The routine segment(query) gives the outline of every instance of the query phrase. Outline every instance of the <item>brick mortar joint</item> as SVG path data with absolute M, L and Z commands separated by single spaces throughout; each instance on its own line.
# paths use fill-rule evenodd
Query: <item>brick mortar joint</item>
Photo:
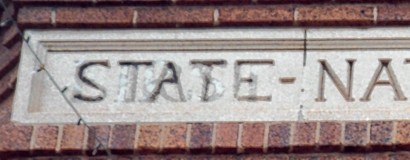
M 133 147 L 134 149 L 133 153 L 136 154 L 137 154 L 137 150 L 139 149 L 138 146 L 138 144 L 140 136 L 140 131 L 141 125 L 139 124 L 137 124 L 135 128 L 136 128 L 135 131 L 134 143 Z
M 162 132 L 158 135 L 161 136 L 159 138 L 160 144 L 159 148 L 158 153 L 162 153 L 164 148 L 164 135 L 165 133 L 164 132 L 165 128 L 163 124 L 161 124 L 160 127 L 160 132 Z
M 366 138 L 364 144 L 367 146 L 365 146 L 367 151 L 371 150 L 370 149 L 371 143 L 371 136 L 370 138 L 371 134 L 371 122 L 368 122 L 366 125 Z
M 243 128 L 243 123 L 239 123 L 238 127 L 238 131 L 237 144 L 237 153 L 239 154 L 244 152 L 244 149 L 242 145 Z
M 269 142 L 269 128 L 271 124 L 272 123 L 267 122 L 265 123 L 264 124 L 264 130 L 263 145 L 263 153 L 267 153 L 268 152 Z
M 34 151 L 37 136 L 38 128 L 40 126 L 34 125 L 32 129 L 32 134 L 30 140 L 30 145 L 29 150 L 30 148 L 30 153 L 33 154 L 33 149 Z
M 82 152 L 81 150 L 82 154 L 86 155 L 85 154 L 87 153 L 85 153 L 87 149 L 88 141 L 89 135 L 90 137 L 89 132 L 89 128 L 87 127 L 85 127 L 84 131 L 83 135 L 84 133 L 84 135 L 81 148 L 82 148 Z M 91 135 L 93 136 L 97 136 L 96 132 L 95 135 Z
M 211 153 L 214 154 L 215 154 L 216 150 L 216 139 L 217 127 L 217 123 L 212 123 L 212 130 L 211 145 Z
M 137 27 L 138 17 L 138 9 L 136 8 L 134 8 L 133 12 L 132 25 L 133 27 Z
M 192 133 L 192 123 L 189 123 L 185 125 L 186 127 L 186 135 L 185 139 L 186 137 L 185 144 L 186 142 L 186 147 L 185 149 L 186 153 L 190 153 L 190 145 Z
M 51 23 L 52 26 L 55 27 L 56 27 L 57 23 L 56 22 L 56 9 L 54 6 L 51 11 L 50 19 Z
M 393 121 L 393 128 L 391 133 L 392 139 L 392 144 L 396 144 L 398 142 L 396 142 L 397 128 L 397 121 Z
M 57 142 L 56 147 L 56 151 L 57 153 L 61 153 L 61 145 L 62 141 L 63 133 L 64 128 L 63 125 L 59 125 L 58 128 Z
M 112 144 L 113 138 L 112 139 L 113 135 L 113 132 L 115 128 L 113 127 L 116 126 L 112 124 L 111 126 L 110 124 L 110 128 L 108 142 L 107 147 L 110 148 L 112 148 Z
M 292 152 L 293 150 L 294 139 L 295 133 L 294 135 L 296 125 L 295 123 L 297 122 L 292 122 L 294 123 L 289 123 L 290 127 L 290 129 L 289 133 L 290 131 L 289 135 L 290 133 L 289 138 L 289 150 L 287 151 Z
M 379 6 L 375 5 L 373 7 L 373 24 L 376 25 L 377 25 L 378 17 L 378 7 Z
M 316 122 L 315 138 L 315 142 L 314 147 L 315 145 L 315 150 L 317 151 L 319 150 L 320 136 L 321 124 L 320 122 Z

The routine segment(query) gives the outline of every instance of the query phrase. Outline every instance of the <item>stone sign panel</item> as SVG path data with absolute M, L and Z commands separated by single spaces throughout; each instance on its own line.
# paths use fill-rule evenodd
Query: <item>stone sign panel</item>
M 74 122 L 79 119 L 63 98 L 63 93 L 88 122 L 175 122 L 218 121 L 286 121 L 309 120 L 352 120 L 407 119 L 410 106 L 408 99 L 410 88 L 407 78 L 410 73 L 410 46 L 410 30 L 400 29 L 390 34 L 381 29 L 314 29 L 310 30 L 296 29 L 193 29 L 175 30 L 140 30 L 96 31 L 30 30 L 25 33 L 30 39 L 28 44 L 23 45 L 12 118 L 14 121 L 28 123 L 57 123 Z M 60 90 L 53 85 L 52 80 L 60 86 Z M 42 66 L 47 70 L 39 70 Z

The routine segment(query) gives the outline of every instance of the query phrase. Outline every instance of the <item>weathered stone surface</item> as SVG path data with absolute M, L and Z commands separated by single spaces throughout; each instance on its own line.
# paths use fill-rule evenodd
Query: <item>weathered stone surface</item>
M 116 122 L 217 121 L 241 121 L 296 120 L 301 80 L 291 78 L 302 75 L 303 41 L 303 30 L 272 30 L 268 29 L 236 30 L 208 29 L 210 30 L 135 30 L 108 32 L 100 31 L 29 31 L 25 34 L 30 35 L 30 45 L 40 48 L 35 51 L 44 62 L 45 67 L 60 86 L 61 90 L 66 87 L 64 94 L 89 122 Z M 16 103 L 15 107 L 14 120 L 25 122 L 77 122 L 78 118 L 44 72 L 36 72 L 38 67 L 25 45 L 22 56 Z M 284 78 L 291 77 L 289 82 L 280 82 Z M 293 60 L 289 62 L 289 55 Z M 287 51 L 282 49 L 293 49 Z
M 409 54 L 405 46 L 409 43 L 406 37 L 410 35 L 410 30 L 403 28 L 399 28 L 393 31 L 388 28 L 371 29 L 324 29 L 308 30 L 307 54 L 304 81 L 304 94 L 302 94 L 302 99 L 301 118 L 308 120 L 385 120 L 408 119 L 409 92 L 410 84 L 408 81 Z
M 155 30 L 80 31 L 26 31 L 31 38 L 30 45 L 44 62 L 44 66 L 54 78 L 60 88 L 69 101 L 91 122 L 220 122 L 257 121 L 342 120 L 352 121 L 409 119 L 408 100 L 410 85 L 408 75 L 410 32 L 408 28 L 375 28 L 371 29 L 308 29 L 305 34 L 303 29 L 191 29 Z M 25 44 L 23 50 L 12 117 L 12 121 L 36 123 L 53 122 L 77 122 L 78 118 L 44 72 L 36 70 L 41 67 L 36 63 Z M 302 51 L 306 35 L 306 52 Z M 310 142 L 302 145 L 314 144 Z

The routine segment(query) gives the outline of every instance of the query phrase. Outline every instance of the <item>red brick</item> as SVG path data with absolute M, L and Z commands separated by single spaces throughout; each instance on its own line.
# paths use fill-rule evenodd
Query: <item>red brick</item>
M 296 12 L 297 10 L 297 18 L 296 20 L 298 24 L 303 25 L 312 25 L 316 26 L 323 25 L 341 25 L 345 26 L 350 25 L 372 25 L 374 17 L 373 12 L 373 7 L 368 5 L 309 5 L 303 6 L 304 5 L 297 7 Z
M 13 96 L 8 96 L 5 98 L 0 100 L 0 125 L 5 124 L 10 122 L 10 118 L 12 109 L 13 100 Z
M 4 54 L 7 54 L 8 52 L 8 48 L 2 45 L 0 45 L 0 56 Z
M 38 5 L 81 5 L 85 6 L 98 5 L 165 5 L 170 4 L 173 2 L 170 0 L 13 0 L 15 4 L 20 5 L 18 6 Z
M 394 5 L 383 4 L 378 6 L 378 10 L 377 23 L 379 25 L 406 25 L 410 24 L 410 14 L 409 9 L 410 11 L 410 4 L 402 3 Z
M 162 160 L 188 160 L 188 156 L 186 155 L 175 155 L 172 154 L 168 155 L 164 155 L 162 158 Z
M 194 123 L 196 124 L 192 124 L 191 131 L 191 135 L 189 148 L 191 153 L 209 153 L 211 152 L 212 134 L 213 125 L 210 123 Z
M 138 141 L 136 141 L 137 150 L 139 154 L 156 153 L 158 153 L 160 150 L 161 140 L 160 142 L 161 130 L 161 126 L 159 125 L 140 125 L 139 128 L 139 132 Z
M 241 160 L 263 160 L 265 156 L 262 154 L 244 154 L 242 155 L 238 155 L 237 158 Z
M 68 5 L 66 4 L 76 5 L 83 4 L 81 5 L 87 4 L 91 4 L 94 2 L 91 0 L 13 0 L 13 2 L 19 6 L 37 5 L 58 5 Z
M 343 160 L 366 160 L 366 158 L 364 154 L 343 154 L 342 157 Z
M 7 19 L 11 16 L 14 16 L 16 14 L 15 11 L 15 7 L 14 3 L 10 2 L 4 1 L 6 6 L 6 8 L 4 11 L 2 7 L 0 14 L 1 16 L 1 21 L 3 21 Z
M 96 153 L 96 155 L 102 155 L 106 154 L 105 147 L 109 148 L 108 147 L 111 128 L 110 126 L 103 125 L 100 125 L 96 126 L 90 126 L 90 128 L 88 131 L 87 148 L 88 152 L 86 152 L 90 155 L 91 155 L 96 146 L 97 148 L 101 141 L 102 144 L 99 147 Z
M 52 8 L 50 7 L 26 7 L 19 9 L 18 18 L 17 17 L 18 23 L 19 25 L 25 28 L 37 28 L 50 27 L 52 26 L 51 21 L 51 16 Z
M 33 127 L 31 126 L 19 126 L 12 124 L 2 124 L 4 125 L 0 125 L 0 156 L 1 154 L 4 159 L 8 156 L 18 155 L 21 156 L 27 155 L 29 150 L 30 150 L 30 143 Z
M 196 4 L 194 5 L 203 4 L 250 4 L 251 2 L 251 0 L 176 0 L 176 4 Z
M 410 159 L 410 153 L 408 152 L 392 152 L 394 153 L 390 153 L 389 158 L 390 156 L 391 160 L 406 160 Z
M 374 153 L 372 154 L 367 154 L 366 157 L 367 160 L 390 160 L 389 154 L 385 153 Z
M 94 156 L 92 157 L 84 157 L 84 159 L 91 160 L 104 160 L 109 159 L 108 156 Z M 77 160 L 84 160 L 80 157 L 74 158 L 75 157 L 69 157 L 74 159 Z M 115 160 L 120 159 L 122 160 L 122 157 L 118 156 L 114 157 L 117 159 Z M 46 160 L 50 160 L 48 159 L 43 159 Z
M 34 144 L 33 149 L 35 154 L 52 154 L 56 152 L 57 141 L 58 135 L 58 130 L 59 130 L 58 126 L 54 126 L 44 125 L 45 126 L 40 126 L 36 128 L 36 135 Z
M 333 2 L 336 0 L 285 0 L 287 1 L 281 0 L 258 0 L 258 4 L 292 4 L 296 3 L 303 4 L 320 3 L 332 1 Z
M 334 155 L 323 153 L 325 154 L 297 154 L 290 156 L 290 159 L 301 160 L 341 160 L 341 159 L 340 155 Z
M 119 3 L 124 4 L 141 5 L 168 5 L 173 3 L 172 0 L 97 0 L 98 4 L 99 3 L 103 1 L 109 2 L 110 1 L 122 1 Z
M 13 26 L 8 27 L 6 31 L 4 33 L 2 37 L 2 44 L 6 46 L 8 48 L 10 48 L 20 40 L 21 40 L 21 36 L 18 27 L 15 25 L 11 25 Z
M 135 141 L 136 127 L 136 125 L 115 125 L 113 128 L 110 147 L 113 153 L 118 154 L 128 154 L 133 153 Z
M 270 154 L 266 156 L 265 159 L 268 160 L 289 160 L 289 156 L 287 155 L 282 155 L 274 154 Z
M 345 151 L 352 151 L 356 152 L 357 151 L 361 152 L 365 150 L 367 148 L 365 148 L 368 142 L 367 141 L 368 136 L 367 133 L 367 123 L 365 122 L 347 122 L 345 125 L 345 132 L 344 141 Z
M 404 150 L 410 149 L 410 121 L 398 121 L 397 123 L 396 130 L 395 143 L 397 147 L 397 148 L 402 149 L 406 149 Z
M 380 121 L 376 122 L 371 122 L 370 131 L 370 143 L 372 146 L 372 150 L 375 151 L 381 151 L 388 150 L 392 149 L 392 141 L 393 137 L 392 136 L 393 126 L 393 122 L 389 121 Z
M 337 155 L 323 154 L 318 156 L 318 160 L 340 160 L 340 156 Z
M 96 27 L 130 27 L 133 25 L 134 7 L 89 7 L 85 8 L 65 7 L 60 7 L 62 8 L 57 8 L 56 13 L 56 23 L 57 27 L 79 27 L 83 28 Z
M 137 9 L 138 11 L 137 26 L 140 27 L 170 27 L 183 26 L 187 27 L 200 26 L 213 26 L 213 15 L 214 9 L 211 7 L 147 7 L 145 8 L 141 8 Z
M 276 25 L 274 26 L 281 25 L 291 25 L 293 22 L 293 7 L 289 6 L 237 6 L 233 7 L 220 7 L 219 12 L 220 16 L 219 17 L 219 21 L 221 25 Z
M 268 150 L 271 152 L 276 152 L 274 153 L 283 152 L 288 152 L 289 150 L 291 131 L 291 124 L 289 123 L 277 123 L 275 124 L 271 124 L 269 128 L 268 143 Z
M 231 155 L 225 154 L 227 155 L 221 154 L 219 155 L 214 155 L 212 158 L 212 160 L 238 160 L 237 155 Z
M 193 154 L 189 154 L 186 159 L 189 160 L 212 160 L 213 155 L 211 154 L 201 154 L 203 155 L 199 154 L 200 155 Z
M 0 103 L 4 100 L 11 96 L 11 95 L 14 90 L 16 83 L 17 79 L 17 75 L 18 67 L 16 66 L 13 68 L 12 68 L 10 72 L 3 76 L 0 80 Z M 4 120 L 0 122 L 7 122 L 9 119 L 9 115 L 11 112 L 11 107 L 6 106 L 6 108 L 4 108 L 1 110 L 0 111 L 0 120 Z
M 165 156 L 161 155 L 155 154 L 157 155 L 149 155 L 139 156 L 138 159 L 141 160 L 160 160 Z
M 261 123 L 245 123 L 243 124 L 242 139 L 242 147 L 245 153 L 246 152 L 262 152 L 263 150 L 263 145 L 265 128 L 265 124 Z
M 215 139 L 215 152 L 218 153 L 236 153 L 237 151 L 237 144 L 238 136 L 239 124 L 237 123 L 218 123 L 216 124 Z
M 0 77 L 2 77 L 14 68 L 17 64 L 19 60 L 20 54 L 21 43 L 16 43 L 7 53 L 0 55 Z
M 318 143 L 320 151 L 340 151 L 341 149 L 341 141 L 342 135 L 341 137 L 342 130 L 342 126 L 340 123 L 336 122 L 321 122 L 320 124 L 319 141 Z
M 295 124 L 295 128 L 293 136 L 293 146 L 294 152 L 306 152 L 313 151 L 315 148 L 315 141 L 317 125 L 317 122 L 300 122 Z
M 85 136 L 85 126 L 81 125 L 82 126 L 74 125 L 64 125 L 63 130 L 63 134 L 60 148 L 62 153 L 69 154 L 77 154 L 81 153 L 83 149 L 83 145 Z
M 187 149 L 186 138 L 187 131 L 187 127 L 186 124 L 169 124 L 171 125 L 166 125 L 164 126 L 163 137 L 162 152 L 165 153 L 185 153 Z

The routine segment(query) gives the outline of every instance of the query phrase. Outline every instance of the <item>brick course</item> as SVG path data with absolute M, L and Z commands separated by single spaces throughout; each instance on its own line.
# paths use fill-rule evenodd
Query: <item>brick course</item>
M 201 27 L 224 26 L 330 26 L 363 26 L 386 25 L 405 25 L 410 23 L 410 12 L 408 12 L 410 4 L 349 4 L 326 4 L 309 5 L 297 4 L 265 5 L 225 5 L 217 6 L 213 5 L 205 6 L 194 6 L 190 5 L 172 6 L 168 5 L 162 6 L 152 6 L 148 7 L 138 6 L 109 6 L 97 7 L 93 6 L 83 7 L 50 7 L 28 6 L 22 7 L 19 11 L 17 18 L 20 26 L 26 28 L 43 28 L 47 27 L 70 28 L 85 28 L 96 27 L 100 28 L 125 27 L 129 28 L 134 27 L 148 27 L 152 28 L 165 27 Z M 223 2 L 228 3 L 236 4 L 233 2 Z
M 133 155 L 143 155 L 140 159 L 262 159 L 337 159 L 341 157 L 345 159 L 409 159 L 410 153 L 397 151 L 408 151 L 410 147 L 410 122 L 406 121 L 342 122 L 304 122 L 210 123 L 108 124 L 94 125 L 89 129 L 82 125 L 65 124 L 51 125 L 17 125 L 10 121 L 13 88 L 16 78 L 21 41 L 15 25 L 1 30 L 0 65 L 0 156 L 10 156 L 15 157 L 39 155 L 68 154 L 80 155 L 80 159 L 86 155 L 90 155 L 97 144 L 96 136 L 116 154 Z M 141 1 L 131 0 L 78 0 L 74 1 L 62 0 L 15 0 L 16 8 L 9 7 L 21 28 L 115 28 L 202 27 L 293 26 L 362 26 L 408 25 L 410 21 L 410 4 L 402 1 L 392 1 L 388 4 L 382 3 L 387 1 L 319 0 L 292 0 L 288 1 L 270 0 L 164 0 L 145 0 Z M 192 155 L 176 155 L 172 156 L 158 155 L 158 153 L 167 154 L 182 154 L 189 153 Z M 220 154 L 235 154 L 239 152 L 248 153 L 244 155 L 217 155 Z M 105 155 L 103 148 L 99 148 L 97 155 Z M 354 154 L 345 154 L 340 152 L 358 152 Z M 362 154 L 369 151 L 374 152 L 370 154 Z M 2 14 L 3 20 L 6 14 Z
M 66 7 L 62 7 L 60 8 L 56 8 L 55 15 L 55 22 L 57 27 L 73 27 L 86 28 L 93 27 L 91 28 L 100 27 L 106 27 L 110 28 L 121 27 L 131 27 L 132 25 L 134 9 L 130 7 L 96 7 L 88 8 Z

